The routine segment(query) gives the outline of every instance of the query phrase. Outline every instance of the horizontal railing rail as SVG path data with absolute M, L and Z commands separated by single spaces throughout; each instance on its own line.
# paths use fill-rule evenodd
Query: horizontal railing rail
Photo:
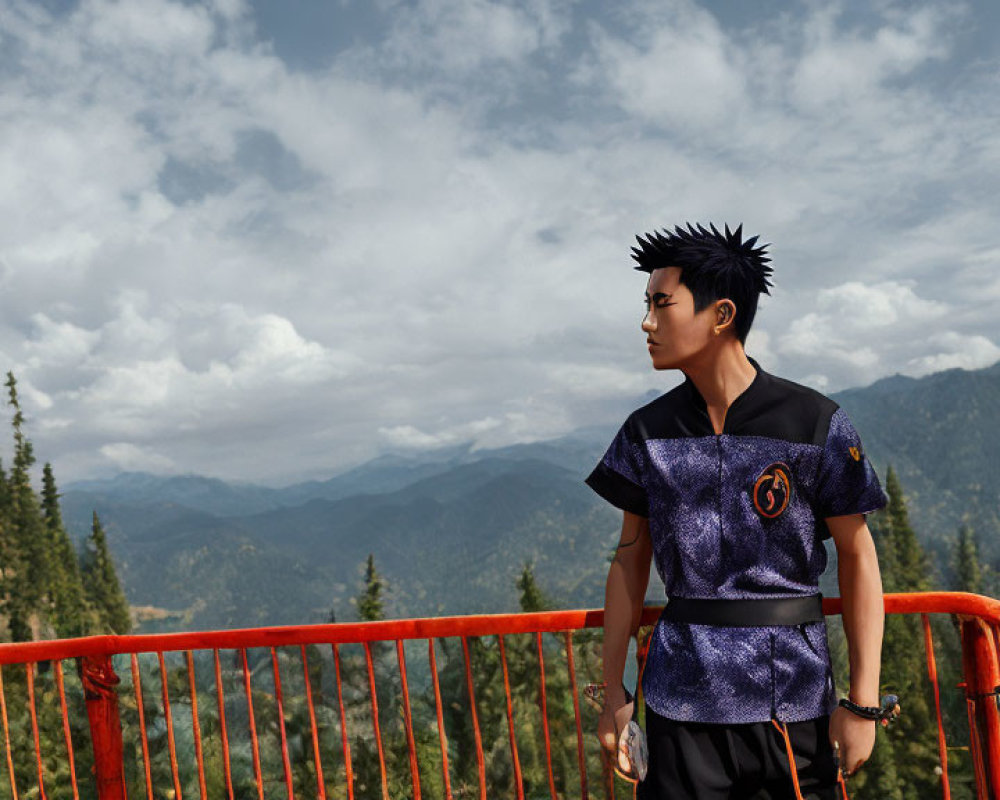
M 603 608 L 124 636 L 97 636 L 63 640 L 0 644 L 0 719 L 4 757 L 0 761 L 0 797 L 126 798 L 293 797 L 487 797 L 489 793 L 526 798 L 590 797 L 595 785 L 608 798 L 623 790 L 596 738 L 596 713 L 580 702 L 583 682 L 600 679 L 599 655 Z M 885 594 L 886 613 L 921 616 L 927 668 L 937 715 L 942 798 L 950 798 L 948 753 L 929 614 L 952 614 L 960 630 L 970 756 L 977 798 L 1000 798 L 1000 600 L 966 593 Z M 664 606 L 645 607 L 639 628 L 654 625 Z M 824 614 L 839 615 L 842 603 L 836 597 L 823 599 Z M 645 643 L 637 641 L 636 660 L 645 658 Z M 414 648 L 423 640 L 427 657 Z
M 231 649 L 325 643 L 337 643 L 486 635 L 544 632 L 603 627 L 604 609 L 581 609 L 505 614 L 485 614 L 390 620 L 235 629 L 201 632 L 129 635 L 107 635 L 17 643 L 0 643 L 0 664 L 17 663 L 87 656 L 150 652 L 173 652 L 197 649 Z M 992 625 L 1000 625 L 1000 599 L 964 592 L 921 592 L 884 594 L 885 613 L 942 613 L 975 616 Z M 654 624 L 665 606 L 645 606 L 639 626 Z M 841 614 L 841 598 L 824 597 L 823 614 Z

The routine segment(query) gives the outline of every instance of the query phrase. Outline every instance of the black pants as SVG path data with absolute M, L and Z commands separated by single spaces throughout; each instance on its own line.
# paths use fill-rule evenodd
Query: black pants
M 649 764 L 646 778 L 638 787 L 637 800 L 794 800 L 795 796 L 783 734 L 770 722 L 731 725 L 675 721 L 659 715 L 646 705 L 646 732 L 649 748 Z M 805 800 L 838 800 L 837 768 L 828 734 L 830 716 L 826 715 L 810 720 L 786 723 L 795 759 L 800 789 Z

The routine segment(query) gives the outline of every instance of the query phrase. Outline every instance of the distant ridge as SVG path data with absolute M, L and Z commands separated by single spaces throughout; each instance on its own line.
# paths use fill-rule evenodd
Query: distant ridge
M 77 482 L 64 487 L 63 507 L 70 529 L 79 537 L 86 531 L 95 507 L 104 519 L 128 597 L 133 603 L 173 612 L 154 615 L 148 626 L 197 628 L 321 622 L 335 609 L 338 620 L 354 619 L 350 599 L 358 593 L 364 560 L 371 551 L 388 584 L 388 610 L 392 617 L 517 610 L 514 580 L 525 558 L 533 561 L 540 585 L 566 606 L 602 606 L 608 556 L 616 541 L 621 516 L 583 485 L 583 478 L 600 458 L 621 420 L 546 441 L 478 451 L 465 444 L 435 452 L 386 455 L 334 477 L 275 489 L 192 475 L 162 477 L 130 472 L 106 480 Z M 831 395 L 849 413 L 882 480 L 890 461 L 901 478 L 917 533 L 934 554 L 942 587 L 950 580 L 950 544 L 964 515 L 977 531 L 984 560 L 997 564 L 1000 551 L 1000 362 L 980 370 L 951 369 L 916 379 L 898 374 Z M 647 597 L 657 602 L 663 590 L 654 573 Z M 823 591 L 838 593 L 832 565 Z

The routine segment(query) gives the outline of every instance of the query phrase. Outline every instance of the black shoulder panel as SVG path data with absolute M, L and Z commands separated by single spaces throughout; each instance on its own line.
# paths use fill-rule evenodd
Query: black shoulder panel
M 825 444 L 831 418 L 838 404 L 815 389 L 764 372 L 753 386 L 753 391 L 732 406 L 727 413 L 725 431 L 727 435 L 758 436 L 821 446 Z M 635 411 L 629 418 L 633 441 L 716 435 L 704 404 L 691 383 L 686 381 Z
M 632 426 L 634 441 L 650 439 L 680 438 L 705 435 L 703 416 L 691 401 L 686 384 L 683 383 L 633 412 L 626 423 Z
M 825 443 L 831 417 L 838 406 L 835 402 L 813 388 L 776 376 L 768 375 L 766 385 L 750 401 L 739 409 L 740 420 L 731 428 L 731 434 L 770 437 L 798 443 L 818 445 L 822 447 Z

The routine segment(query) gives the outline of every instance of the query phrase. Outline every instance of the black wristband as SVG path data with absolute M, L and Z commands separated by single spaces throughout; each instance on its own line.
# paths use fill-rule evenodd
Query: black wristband
M 854 703 L 846 697 L 839 700 L 839 705 L 846 708 L 856 715 L 869 720 L 878 721 L 882 716 L 882 712 L 881 708 L 877 707 L 862 706 Z

